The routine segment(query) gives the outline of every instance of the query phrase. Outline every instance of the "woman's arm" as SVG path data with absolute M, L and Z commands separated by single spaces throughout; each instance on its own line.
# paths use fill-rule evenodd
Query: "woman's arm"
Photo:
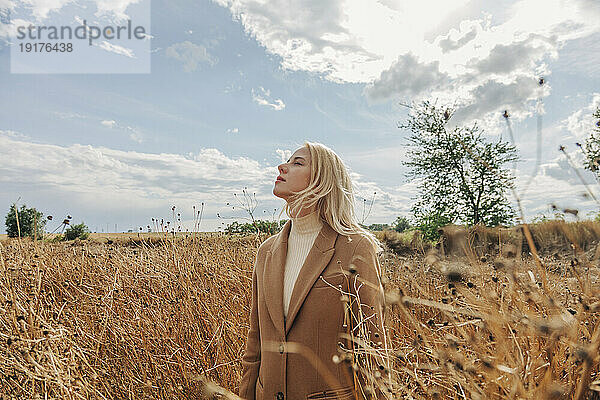
M 258 292 L 256 267 L 258 262 L 260 250 L 259 248 L 253 269 L 252 290 L 252 295 L 250 315 L 250 328 L 247 337 L 245 351 L 242 359 L 243 375 L 240 383 L 239 396 L 244 399 L 251 400 L 255 400 L 255 388 L 258 377 L 258 373 L 261 360 L 260 357 L 260 334 L 258 316 Z
M 355 348 L 361 359 L 360 366 L 362 370 L 360 381 L 363 390 L 368 387 L 375 388 L 379 387 L 383 389 L 387 376 L 386 372 L 388 364 L 384 325 L 384 292 L 381 283 L 381 270 L 375 249 L 369 240 L 363 237 L 357 245 L 351 263 L 351 273 L 355 272 L 350 279 L 350 293 L 354 294 L 351 299 L 352 305 L 352 324 L 354 336 L 360 335 L 360 344 L 356 343 Z M 373 398 L 380 399 L 388 398 L 377 388 Z M 375 376 L 380 374 L 381 378 L 372 380 Z M 366 382 L 373 382 L 373 386 Z M 371 376 L 366 378 L 365 374 Z

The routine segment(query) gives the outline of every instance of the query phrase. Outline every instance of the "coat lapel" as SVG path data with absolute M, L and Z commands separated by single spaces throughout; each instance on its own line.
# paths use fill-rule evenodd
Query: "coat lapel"
M 291 225 L 291 220 L 288 220 L 274 240 L 270 250 L 266 257 L 263 284 L 267 308 L 277 331 L 283 335 L 284 331 L 283 300 L 283 287 L 284 269 L 287 252 L 287 242 Z
M 313 285 L 319 276 L 329 263 L 335 251 L 334 246 L 338 233 L 334 230 L 324 221 L 323 226 L 307 256 L 303 265 L 300 270 L 299 274 L 293 289 L 290 301 L 287 318 L 285 322 L 285 330 L 286 336 L 289 331 L 304 301 Z
M 288 220 L 273 242 L 272 246 L 266 257 L 263 285 L 267 307 L 272 320 L 277 330 L 281 333 L 287 335 L 305 299 L 317 278 L 329 263 L 335 251 L 334 246 L 338 233 L 325 222 L 307 256 L 298 276 L 291 296 L 287 319 L 284 324 L 283 307 L 283 289 L 284 271 L 287 253 L 288 239 L 292 220 Z

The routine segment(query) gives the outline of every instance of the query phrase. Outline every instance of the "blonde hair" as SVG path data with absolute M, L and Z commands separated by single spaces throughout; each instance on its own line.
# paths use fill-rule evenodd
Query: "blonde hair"
M 310 182 L 306 189 L 298 192 L 292 192 L 284 208 L 288 216 L 296 215 L 304 208 L 312 208 L 316 203 L 316 208 L 321 220 L 326 222 L 337 232 L 343 235 L 360 234 L 366 237 L 373 246 L 376 252 L 382 251 L 383 247 L 374 234 L 361 227 L 356 218 L 354 204 L 354 191 L 350 176 L 343 162 L 335 152 L 323 144 L 305 141 L 303 145 L 309 150 L 311 158 L 311 173 Z

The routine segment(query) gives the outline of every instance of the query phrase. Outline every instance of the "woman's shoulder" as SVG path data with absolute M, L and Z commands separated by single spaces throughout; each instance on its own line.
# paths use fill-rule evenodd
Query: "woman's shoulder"
M 259 254 L 260 253 L 264 252 L 269 251 L 271 247 L 273 242 L 277 236 L 277 234 L 276 234 L 269 237 L 261 243 L 258 249 Z
M 340 239 L 342 239 L 337 242 L 341 245 L 350 249 L 354 253 L 358 252 L 362 253 L 365 252 L 369 252 L 375 250 L 375 247 L 372 242 L 366 234 L 362 233 L 353 233 L 346 235 L 340 235 Z

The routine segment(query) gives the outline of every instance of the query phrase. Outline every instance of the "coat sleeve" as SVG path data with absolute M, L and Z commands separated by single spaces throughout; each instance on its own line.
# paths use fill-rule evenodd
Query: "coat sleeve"
M 387 399 L 389 394 L 385 393 L 385 383 L 387 379 L 387 362 L 384 329 L 384 292 L 381 282 L 381 270 L 375 248 L 369 240 L 364 237 L 359 240 L 350 265 L 354 267 L 355 274 L 351 269 L 350 287 L 352 310 L 352 324 L 354 336 L 359 336 L 360 341 L 355 342 L 354 347 L 359 360 L 359 382 L 364 391 L 367 387 L 375 390 L 372 398 L 380 400 Z
M 260 333 L 258 317 L 258 297 L 257 274 L 256 270 L 260 256 L 261 249 L 259 248 L 255 261 L 252 276 L 252 294 L 250 314 L 250 328 L 247 336 L 244 354 L 241 361 L 243 370 L 240 384 L 239 395 L 242 399 L 255 400 L 255 389 L 261 361 L 261 350 Z

